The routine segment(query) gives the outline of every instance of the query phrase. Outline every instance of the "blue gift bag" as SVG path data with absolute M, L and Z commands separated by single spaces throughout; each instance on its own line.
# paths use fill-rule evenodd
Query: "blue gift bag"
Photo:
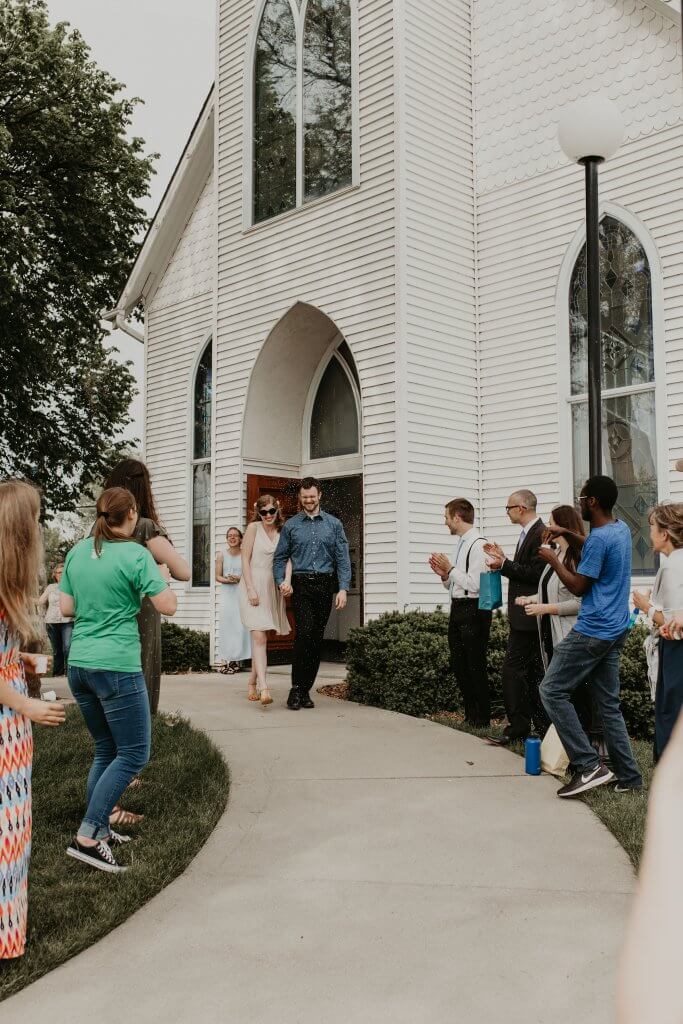
M 490 572 L 481 573 L 480 578 L 479 609 L 492 611 L 501 607 L 503 603 L 502 596 L 502 575 L 500 571 Z

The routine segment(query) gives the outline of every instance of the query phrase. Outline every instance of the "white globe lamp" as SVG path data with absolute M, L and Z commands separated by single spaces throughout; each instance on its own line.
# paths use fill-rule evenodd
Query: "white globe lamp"
M 574 162 L 582 162 L 590 158 L 596 158 L 600 162 L 608 160 L 619 148 L 623 141 L 625 133 L 625 125 L 621 114 L 617 106 L 605 96 L 595 95 L 579 100 L 565 107 L 560 114 L 558 135 L 561 148 L 569 159 Z

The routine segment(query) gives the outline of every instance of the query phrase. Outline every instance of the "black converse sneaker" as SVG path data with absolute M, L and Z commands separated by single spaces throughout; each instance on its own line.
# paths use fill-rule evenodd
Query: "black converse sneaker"
M 562 787 L 557 792 L 557 796 L 566 798 L 578 796 L 589 790 L 612 782 L 615 778 L 614 774 L 601 763 L 594 770 L 584 773 L 576 772 L 569 783 Z
M 74 838 L 67 849 L 67 855 L 92 866 L 97 869 L 110 873 L 122 873 L 128 870 L 125 866 L 119 866 L 114 858 L 107 840 L 99 840 L 95 846 L 85 846 L 79 843 L 78 839 Z

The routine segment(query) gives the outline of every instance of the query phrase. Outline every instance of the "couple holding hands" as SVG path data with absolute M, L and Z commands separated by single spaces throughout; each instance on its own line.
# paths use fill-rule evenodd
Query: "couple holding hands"
M 287 702 L 291 710 L 314 707 L 310 694 L 319 669 L 323 637 L 333 603 L 337 612 L 345 609 L 351 580 L 351 567 L 348 543 L 342 524 L 338 519 L 321 509 L 322 492 L 319 482 L 313 478 L 305 478 L 299 487 L 299 500 L 302 511 L 285 522 L 279 503 L 270 495 L 263 495 L 256 503 L 253 520 L 247 528 L 242 546 L 242 576 L 239 583 L 239 601 L 242 623 L 251 634 L 252 662 L 248 698 L 265 706 L 272 703 L 267 682 L 267 633 L 273 630 L 281 636 L 291 632 L 284 601 L 291 596 L 296 630 L 293 650 L 291 687 Z

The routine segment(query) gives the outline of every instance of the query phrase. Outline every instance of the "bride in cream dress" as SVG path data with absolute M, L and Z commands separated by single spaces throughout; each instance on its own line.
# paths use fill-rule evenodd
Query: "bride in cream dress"
M 274 631 L 281 636 L 289 634 L 290 628 L 287 618 L 284 598 L 275 584 L 273 576 L 273 559 L 284 519 L 279 505 L 271 495 L 262 495 L 255 505 L 253 520 L 247 528 L 242 545 L 242 575 L 238 589 L 241 620 L 251 637 L 252 668 L 249 680 L 248 699 L 266 706 L 272 703 L 267 683 L 267 632 Z M 292 568 L 288 562 L 285 582 L 290 585 Z

